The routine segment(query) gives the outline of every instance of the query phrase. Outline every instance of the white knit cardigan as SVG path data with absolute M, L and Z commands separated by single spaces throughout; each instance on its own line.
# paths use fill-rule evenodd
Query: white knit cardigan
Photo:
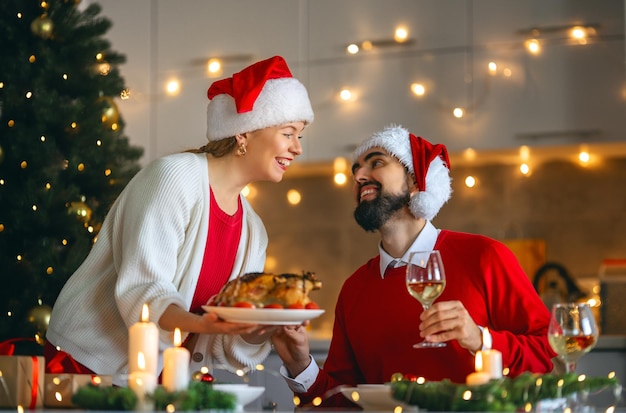
M 116 385 L 127 386 L 128 328 L 139 320 L 143 303 L 149 304 L 150 320 L 156 323 L 169 305 L 174 304 L 186 309 L 190 307 L 202 264 L 208 231 L 210 200 L 208 166 L 206 154 L 179 153 L 155 160 L 139 172 L 129 183 L 112 206 L 98 235 L 97 241 L 86 259 L 66 283 L 54 305 L 46 337 L 51 343 L 72 355 L 77 361 L 99 374 L 112 375 Z M 239 336 L 217 335 L 200 335 L 194 351 L 204 355 L 201 364 L 234 370 L 253 366 L 263 361 L 272 347 L 269 342 L 259 345 L 248 344 Z M 247 201 L 241 198 L 244 212 L 241 239 L 230 278 L 249 272 L 263 271 L 268 240 L 264 225 Z M 172 345 L 171 332 L 160 330 L 159 372 L 162 367 L 162 351 Z

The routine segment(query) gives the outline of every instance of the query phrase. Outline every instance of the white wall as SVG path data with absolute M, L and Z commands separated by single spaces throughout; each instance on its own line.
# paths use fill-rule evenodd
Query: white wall
M 224 68 L 224 77 L 254 61 L 279 53 L 286 58 L 296 76 L 308 86 L 317 120 L 306 132 L 304 162 L 327 161 L 339 155 L 348 155 L 354 144 L 389 123 L 400 123 L 430 140 L 445 143 L 453 153 L 471 146 L 478 149 L 513 148 L 523 144 L 540 146 L 578 143 L 588 140 L 580 135 L 590 131 L 592 141 L 626 141 L 626 98 L 623 0 L 586 1 L 582 0 L 521 1 L 513 0 L 184 0 L 99 0 L 105 16 L 113 20 L 113 28 L 106 34 L 115 49 L 128 57 L 121 70 L 132 95 L 131 99 L 118 104 L 127 126 L 125 131 L 133 143 L 145 147 L 144 161 L 169 153 L 204 144 L 206 90 L 212 81 L 198 61 L 211 56 L 250 55 L 252 60 L 234 61 Z M 600 23 L 598 40 L 582 47 L 555 40 L 538 56 L 529 56 L 521 45 L 524 39 L 517 31 L 534 27 L 559 26 L 574 23 Z M 351 42 L 390 38 L 396 25 L 405 24 L 416 41 L 413 45 L 348 56 L 344 46 Z M 177 98 L 164 96 L 164 82 L 173 75 L 184 82 Z M 420 80 L 430 87 L 431 95 L 420 100 L 411 95 L 408 85 Z M 358 93 L 357 102 L 338 103 L 336 92 L 347 85 Z M 511 77 L 487 75 L 486 67 L 489 60 L 511 69 Z M 454 119 L 449 112 L 455 106 L 474 107 L 463 120 Z M 522 134 L 546 134 L 542 139 L 522 138 Z

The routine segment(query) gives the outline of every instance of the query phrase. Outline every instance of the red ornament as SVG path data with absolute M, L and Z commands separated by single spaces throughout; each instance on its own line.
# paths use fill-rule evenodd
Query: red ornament
M 210 383 L 214 382 L 214 377 L 209 373 L 203 373 L 200 377 L 200 381 L 206 383 Z
M 404 380 L 407 380 L 412 382 L 416 382 L 417 380 L 417 376 L 414 374 L 409 373 L 405 373 L 404 376 Z

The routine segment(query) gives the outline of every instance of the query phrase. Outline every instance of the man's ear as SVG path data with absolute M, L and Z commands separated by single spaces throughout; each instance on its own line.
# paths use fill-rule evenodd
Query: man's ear
M 406 181 L 409 188 L 409 192 L 411 196 L 419 192 L 419 187 L 418 189 L 417 181 L 414 174 L 407 172 L 406 177 Z

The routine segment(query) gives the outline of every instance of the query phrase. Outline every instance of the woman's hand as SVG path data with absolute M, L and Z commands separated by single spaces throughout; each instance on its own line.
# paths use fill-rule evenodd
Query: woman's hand
M 421 314 L 420 335 L 428 341 L 435 342 L 443 342 L 451 340 L 456 340 L 463 347 L 474 353 L 482 348 L 482 333 L 465 308 L 462 302 L 458 301 L 441 301 L 435 303 L 427 310 Z
M 275 350 L 283 362 L 291 377 L 296 377 L 309 366 L 311 359 L 309 355 L 310 351 L 306 329 L 307 321 L 301 325 L 293 326 L 284 326 L 276 330 L 272 336 L 272 342 Z

